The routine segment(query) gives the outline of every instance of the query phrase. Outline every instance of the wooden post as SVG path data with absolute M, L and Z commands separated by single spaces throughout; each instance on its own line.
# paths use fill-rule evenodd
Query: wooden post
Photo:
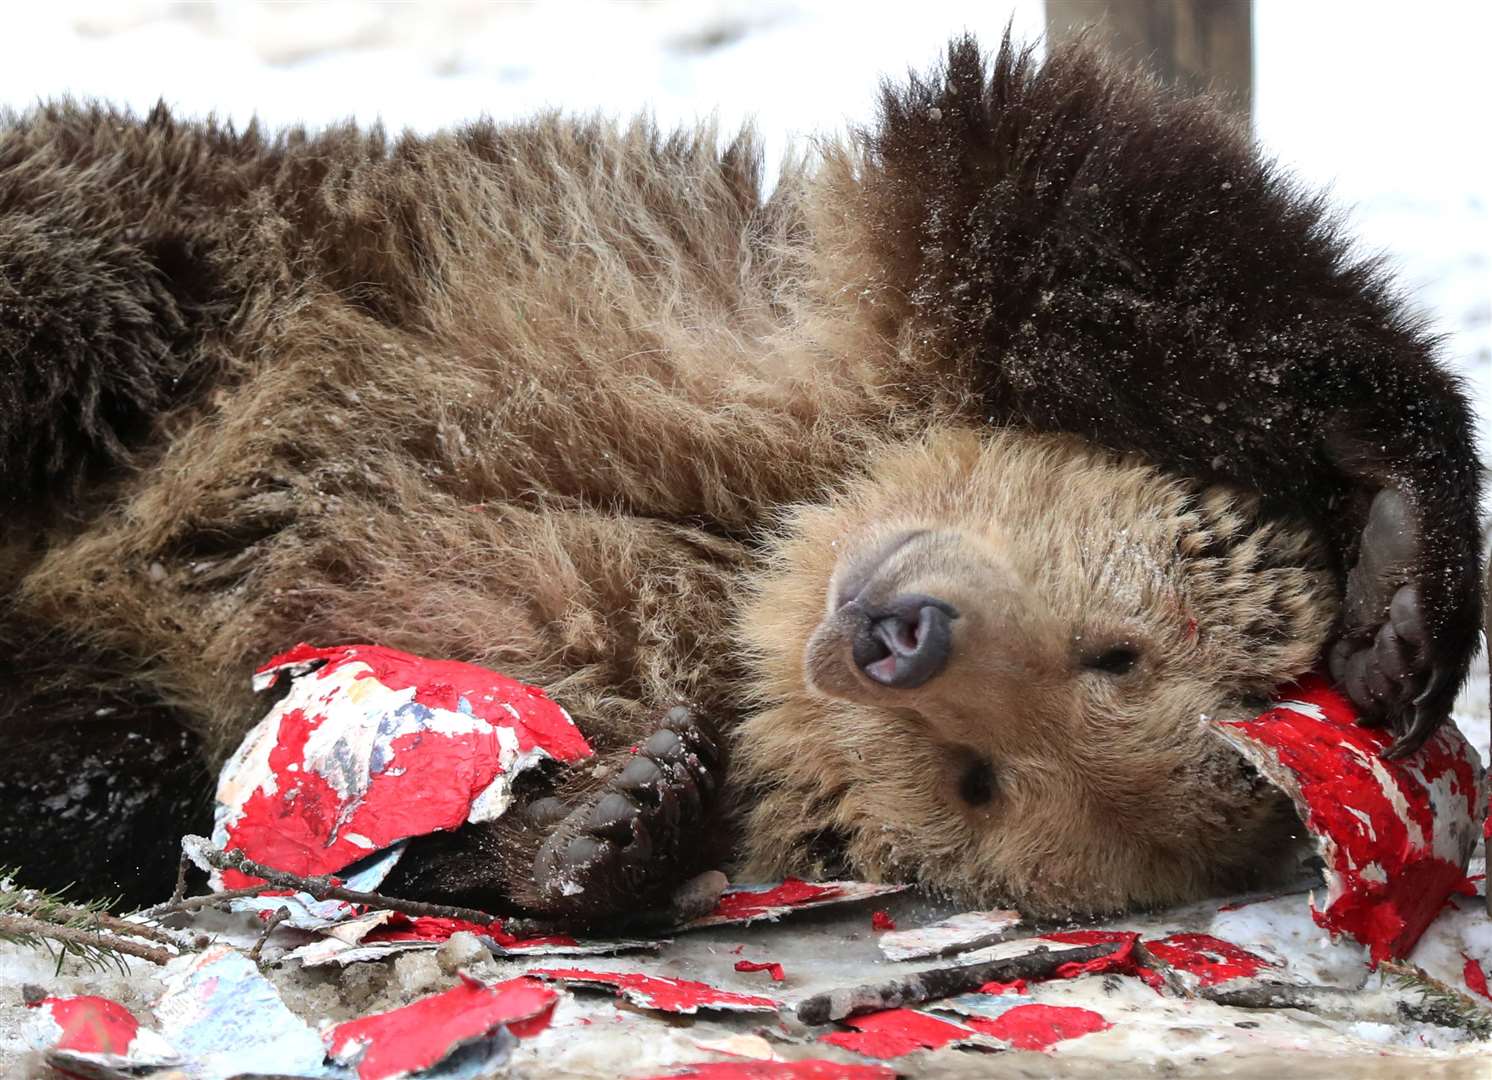
M 1052 45 L 1084 31 L 1123 59 L 1144 63 L 1162 79 L 1189 92 L 1213 91 L 1246 120 L 1252 115 L 1252 0 L 1046 0 L 1047 39 Z

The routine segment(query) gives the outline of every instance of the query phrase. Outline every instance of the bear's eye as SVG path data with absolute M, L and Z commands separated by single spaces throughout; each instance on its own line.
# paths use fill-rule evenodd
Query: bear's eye
M 1139 658 L 1139 651 L 1130 643 L 1121 643 L 1082 658 L 1083 668 L 1117 676 L 1126 674 L 1133 669 Z

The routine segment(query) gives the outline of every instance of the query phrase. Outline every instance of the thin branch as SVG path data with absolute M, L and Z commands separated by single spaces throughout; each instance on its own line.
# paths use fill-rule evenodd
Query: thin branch
M 190 860 L 183 850 L 179 858 L 176 881 L 169 903 L 174 904 L 180 903 L 185 898 L 187 875 L 190 864 Z
M 255 943 L 248 955 L 248 959 L 258 964 L 263 947 L 273 932 L 290 914 L 289 908 L 281 905 L 268 919 L 262 933 Z
M 89 930 L 63 926 L 24 916 L 0 914 L 0 935 L 51 939 L 63 943 L 132 956 L 162 965 L 175 958 L 175 954 L 120 937 Z
M 815 1025 L 861 1013 L 901 1007 L 975 991 L 982 985 L 990 981 L 1008 982 L 1017 979 L 1037 980 L 1050 977 L 1059 966 L 1069 963 L 1085 963 L 1112 955 L 1126 946 L 1128 942 L 1112 942 L 1054 952 L 1044 945 L 1024 955 L 977 964 L 931 969 L 878 985 L 865 985 L 832 991 L 806 999 L 797 1007 L 797 1018 L 805 1024 Z
M 228 902 L 234 899 L 256 897 L 265 891 L 266 886 L 260 885 L 215 892 L 198 896 L 165 902 L 144 910 L 138 913 L 141 917 L 158 921 L 167 915 L 189 913 Z
M 251 860 L 238 851 L 223 851 L 212 846 L 202 837 L 188 837 L 198 854 L 216 869 L 237 871 L 246 875 L 263 879 L 268 886 L 293 889 L 310 895 L 319 900 L 335 899 L 378 909 L 395 911 L 411 915 L 453 919 L 487 925 L 499 920 L 497 916 L 480 910 L 456 906 L 432 904 L 348 889 L 334 882 L 331 875 L 307 877 L 278 870 Z M 261 891 L 267 886 L 260 886 L 255 891 Z

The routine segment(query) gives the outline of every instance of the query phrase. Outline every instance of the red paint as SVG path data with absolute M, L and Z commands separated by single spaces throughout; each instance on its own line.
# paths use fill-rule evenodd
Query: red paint
M 799 906 L 832 899 L 842 894 L 842 890 L 836 887 L 811 884 L 795 878 L 789 878 L 770 890 L 726 892 L 722 895 L 710 917 L 715 918 L 744 919 L 769 914 L 776 908 Z
M 785 980 L 785 972 L 782 964 L 777 962 L 754 962 L 741 959 L 734 964 L 734 971 L 745 973 L 764 971 L 769 972 L 771 979 L 776 982 L 781 982 Z
M 1167 964 L 1182 971 L 1198 976 L 1201 986 L 1209 987 L 1238 978 L 1251 977 L 1274 965 L 1263 958 L 1239 946 L 1206 934 L 1194 933 L 1179 933 L 1160 940 L 1144 942 L 1144 948 Z
M 47 1011 L 60 1030 L 60 1036 L 51 1048 L 81 1053 L 101 1053 L 125 1056 L 139 1029 L 139 1023 L 129 1011 L 116 1002 L 97 996 L 68 996 L 64 997 L 46 997 L 32 1006 Z
M 969 1018 L 968 1023 L 975 1030 L 1009 1042 L 1013 1048 L 1021 1050 L 1044 1050 L 1057 1043 L 1088 1034 L 1110 1029 L 1113 1025 L 1097 1012 L 1080 1007 L 1029 1004 L 1014 1007 L 995 1019 Z
M 529 938 L 521 938 L 506 932 L 501 921 L 496 920 L 488 926 L 457 919 L 420 916 L 413 917 L 396 913 L 383 925 L 364 935 L 363 942 L 424 940 L 433 941 L 445 941 L 458 932 L 464 931 L 491 939 L 503 949 L 539 948 L 549 946 L 575 946 L 577 940 L 566 935 L 552 935 Z
M 1309 676 L 1282 696 L 1318 707 L 1325 718 L 1319 720 L 1280 704 L 1254 720 L 1224 724 L 1272 752 L 1298 783 L 1297 803 L 1308 828 L 1324 841 L 1331 883 L 1340 891 L 1324 910 L 1312 910 L 1317 923 L 1333 933 L 1347 933 L 1369 948 L 1373 964 L 1407 954 L 1450 895 L 1464 882 L 1464 867 L 1432 849 L 1436 814 L 1479 815 L 1478 778 L 1472 755 L 1454 725 L 1445 725 L 1414 757 L 1404 762 L 1381 759 L 1393 736 L 1387 729 L 1358 726 L 1352 705 L 1318 676 Z M 1435 807 L 1430 788 L 1438 781 L 1451 790 L 1450 806 Z M 1362 872 L 1375 865 L 1370 878 Z
M 1142 963 L 1137 951 L 1141 936 L 1136 932 L 1095 930 L 1059 931 L 1042 936 L 1047 940 L 1083 946 L 1115 943 L 1122 945 L 1114 953 L 1084 962 L 1069 962 L 1059 965 L 1051 976 L 1056 979 L 1067 979 L 1089 974 L 1117 974 L 1137 977 L 1159 993 L 1165 982 L 1159 973 Z
M 1492 999 L 1492 992 L 1489 992 L 1488 978 L 1478 961 L 1462 952 L 1464 962 L 1463 973 L 1463 980 L 1468 988 L 1485 998 Z
M 794 1061 L 752 1061 L 705 1063 L 687 1066 L 680 1070 L 647 1078 L 644 1080 L 675 1080 L 679 1078 L 697 1078 L 701 1080 L 895 1080 L 895 1071 L 883 1066 L 860 1064 L 849 1064 L 821 1059 L 801 1059 Z
M 1012 993 L 1018 995 L 1024 995 L 1028 990 L 1028 981 L 1022 977 L 1009 982 L 993 981 L 981 985 L 978 992 L 993 995 L 1002 995 L 1006 993 Z
M 864 1055 L 881 1058 L 893 1058 L 921 1049 L 937 1049 L 956 1041 L 965 1040 L 976 1033 L 971 1029 L 912 1009 L 890 1009 L 849 1018 L 842 1022 L 856 1030 L 849 1032 L 835 1032 L 819 1036 L 821 1041 Z
M 293 708 L 282 714 L 269 762 L 276 791 L 255 790 L 244 803 L 241 817 L 227 829 L 227 848 L 242 850 L 255 860 L 296 874 L 317 875 L 339 870 L 406 837 L 455 828 L 465 822 L 473 799 L 504 771 L 496 730 L 512 730 L 521 754 L 538 748 L 561 761 L 574 761 L 592 752 L 571 719 L 541 691 L 475 665 L 422 658 L 378 646 L 351 645 L 320 649 L 303 644 L 274 658 L 258 671 L 275 681 L 289 667 L 322 661 L 317 669 L 295 678 L 316 681 L 350 663 L 367 667 L 355 677 L 376 679 L 391 690 L 414 689 L 414 701 L 427 707 L 469 713 L 492 728 L 451 735 L 418 729 L 393 739 L 390 745 L 395 767 L 359 781 L 367 785 L 352 810 L 327 780 L 305 766 L 305 748 L 312 734 L 339 709 L 341 722 L 362 722 L 356 701 L 328 696 L 315 709 Z M 259 880 L 228 870 L 222 875 L 225 888 L 253 885 Z M 350 835 L 366 837 L 373 847 L 352 842 Z M 377 723 L 382 717 L 368 716 L 366 723 Z
M 888 931 L 892 931 L 896 929 L 896 924 L 887 912 L 883 910 L 877 910 L 872 913 L 871 921 L 872 929 L 879 932 Z
M 491 1034 L 504 1025 L 519 1038 L 535 1034 L 549 1024 L 558 993 L 533 979 L 519 978 L 492 985 L 467 978 L 450 990 L 423 998 L 401 1008 L 364 1017 L 335 1026 L 325 1037 L 329 1055 L 345 1062 L 355 1060 L 359 1080 L 372 1080 L 421 1071 L 437 1064 L 463 1043 Z
M 614 987 L 627 999 L 640 1006 L 675 1013 L 692 1013 L 700 1008 L 712 1008 L 754 1011 L 776 1011 L 783 1003 L 771 998 L 725 991 L 701 982 L 650 976 L 638 973 L 604 972 L 571 968 L 531 969 L 527 975 L 569 983 L 589 984 Z

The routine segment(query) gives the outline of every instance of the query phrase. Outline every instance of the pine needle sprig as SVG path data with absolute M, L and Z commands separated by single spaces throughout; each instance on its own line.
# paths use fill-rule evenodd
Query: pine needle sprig
M 1418 1003 L 1402 1002 L 1400 1008 L 1405 1019 L 1463 1030 L 1475 1038 L 1482 1040 L 1492 1039 L 1492 1012 L 1465 994 L 1431 976 L 1419 967 L 1405 963 L 1385 962 L 1380 966 L 1392 986 L 1401 991 L 1418 994 L 1420 999 Z
M 162 965 L 177 954 L 163 947 L 177 944 L 168 934 L 158 928 L 136 924 L 107 913 L 112 901 L 90 901 L 74 899 L 58 893 L 18 886 L 12 879 L 13 871 L 0 868 L 0 940 L 47 952 L 54 957 L 59 973 L 63 962 L 70 955 L 93 971 L 116 969 L 123 974 L 129 969 L 125 957 L 132 956 Z

